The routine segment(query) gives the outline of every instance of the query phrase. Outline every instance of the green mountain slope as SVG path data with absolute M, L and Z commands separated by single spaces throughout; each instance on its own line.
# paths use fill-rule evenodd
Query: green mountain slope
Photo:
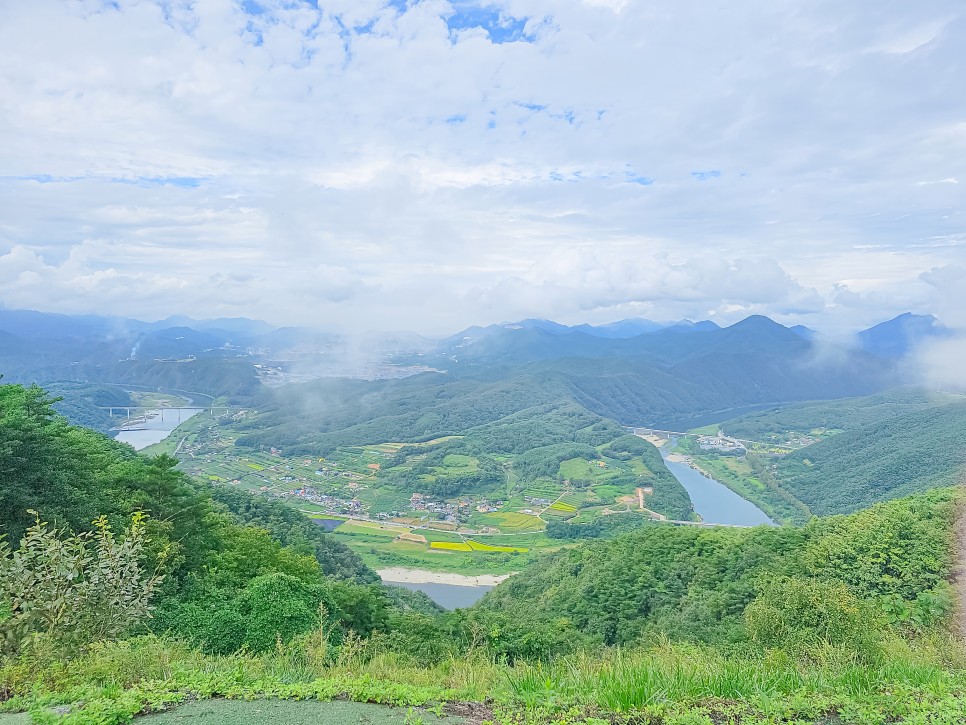
M 38 515 L 55 526 L 78 532 L 91 530 L 95 518 L 103 515 L 120 530 L 133 512 L 141 511 L 151 516 L 151 534 L 158 552 L 167 548 L 165 567 L 171 579 L 182 579 L 202 571 L 206 558 L 224 546 L 225 522 L 216 515 L 218 508 L 207 489 L 173 468 L 178 461 L 166 456 L 149 459 L 138 455 L 128 446 L 86 428 L 70 425 L 51 408 L 50 399 L 41 388 L 0 384 L 0 524 L 0 532 L 15 544 Z M 303 534 L 295 539 L 315 557 L 322 573 L 370 582 L 377 579 L 348 547 L 328 539 L 321 543 L 322 531 L 293 511 L 252 503 L 247 507 L 236 497 L 218 503 L 232 511 L 242 524 L 255 523 L 275 532 L 285 545 L 300 521 Z
M 813 513 L 820 516 L 854 511 L 876 502 L 956 483 L 961 479 L 966 458 L 966 403 L 955 403 L 900 414 L 850 430 L 783 457 L 778 464 L 776 472 L 780 485 L 808 505 Z
M 807 435 L 814 429 L 835 430 L 850 430 L 866 425 L 887 420 L 898 415 L 923 410 L 953 402 L 960 397 L 949 394 L 917 388 L 898 388 L 869 396 L 831 400 L 813 401 L 786 405 L 766 410 L 749 413 L 722 423 L 721 427 L 727 434 L 735 437 L 764 442 L 785 440 L 791 434 Z
M 882 504 L 847 517 L 815 519 L 803 528 L 760 528 L 745 530 L 651 527 L 607 541 L 600 541 L 550 555 L 497 587 L 482 600 L 477 609 L 509 616 L 535 617 L 546 622 L 565 622 L 583 636 L 605 644 L 630 644 L 662 634 L 677 639 L 718 643 L 746 641 L 751 635 L 745 609 L 756 599 L 788 591 L 788 580 L 804 583 L 831 598 L 842 585 L 856 601 L 870 604 L 880 617 L 886 609 L 896 614 L 929 605 L 923 593 L 931 592 L 947 603 L 935 616 L 949 611 L 947 579 L 952 567 L 952 523 L 955 512 L 955 491 L 945 489 Z

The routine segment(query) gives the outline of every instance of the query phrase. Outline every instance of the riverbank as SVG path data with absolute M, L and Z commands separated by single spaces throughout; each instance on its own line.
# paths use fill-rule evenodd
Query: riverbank
M 665 465 L 684 487 L 691 499 L 694 511 L 705 523 L 738 526 L 774 525 L 774 521 L 754 503 L 705 472 L 696 465 L 690 456 L 677 453 L 669 453 L 661 450 Z
M 454 573 L 397 567 L 392 567 L 375 571 L 386 584 L 443 584 L 453 586 L 476 587 L 494 587 L 517 572 L 501 575 L 463 575 Z

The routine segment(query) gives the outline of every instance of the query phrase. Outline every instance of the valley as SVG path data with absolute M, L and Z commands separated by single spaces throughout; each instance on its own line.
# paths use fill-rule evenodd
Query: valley
M 803 365 L 813 352 L 797 333 L 760 319 L 731 327 L 644 333 L 644 339 L 595 342 L 501 326 L 473 344 L 447 342 L 415 354 L 425 367 L 401 376 L 249 379 L 239 358 L 207 360 L 201 379 L 156 360 L 148 382 L 54 381 L 58 402 L 37 386 L 0 385 L 0 465 L 12 485 L 0 490 L 0 517 L 19 547 L 80 551 L 96 536 L 99 549 L 119 563 L 135 552 L 165 579 L 149 618 L 111 642 L 82 645 L 86 657 L 109 651 L 110 661 L 177 662 L 190 681 L 153 671 L 118 696 L 87 691 L 78 712 L 118 707 L 114 724 L 144 707 L 145 697 L 165 704 L 199 691 L 198 669 L 222 673 L 216 690 L 244 697 L 303 697 L 307 688 L 339 697 L 415 702 L 490 698 L 543 724 L 565 716 L 555 704 L 544 718 L 527 704 L 555 698 L 580 712 L 651 713 L 651 698 L 675 694 L 671 706 L 686 719 L 697 710 L 725 720 L 734 701 L 756 723 L 776 700 L 800 722 L 826 722 L 828 713 L 855 706 L 854 676 L 873 677 L 860 694 L 879 713 L 897 713 L 894 691 L 916 671 L 915 700 L 942 711 L 936 693 L 961 687 L 960 669 L 947 670 L 945 623 L 950 620 L 953 521 L 960 504 L 954 489 L 966 448 L 966 405 L 959 394 L 893 385 L 888 359 L 873 364 L 879 378 L 837 377 L 841 359 L 822 375 Z M 49 695 L 26 671 L 16 638 L 14 659 L 0 660 L 0 675 L 16 695 L 5 708 L 41 707 Z M 0 539 L 0 560 L 11 583 L 0 595 L 19 598 L 17 554 Z M 24 609 L 0 610 L 0 634 L 29 620 Z M 79 601 L 75 608 L 95 623 L 112 605 Z M 408 373 L 418 364 L 395 352 L 384 363 Z M 65 624 L 58 641 L 70 642 L 83 627 Z M 720 687 L 720 672 L 730 672 L 741 692 Z M 625 678 L 641 676 L 655 685 L 629 688 Z M 84 685 L 100 665 L 82 660 Z M 92 427 L 71 426 L 53 407 Z M 129 561 L 124 572 L 148 572 Z M 203 410 L 191 402 L 206 392 Z M 774 405 L 779 395 L 801 399 Z

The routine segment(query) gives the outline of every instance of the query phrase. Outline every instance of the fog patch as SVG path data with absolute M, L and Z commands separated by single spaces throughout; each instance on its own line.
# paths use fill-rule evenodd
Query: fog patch
M 926 387 L 958 392 L 966 392 L 966 330 L 958 328 L 950 338 L 930 341 L 924 344 L 914 357 L 911 372 L 916 378 L 918 382 Z

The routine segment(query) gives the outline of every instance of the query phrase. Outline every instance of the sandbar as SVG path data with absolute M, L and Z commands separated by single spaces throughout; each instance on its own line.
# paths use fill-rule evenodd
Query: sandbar
M 446 572 L 440 572 L 400 567 L 393 567 L 376 571 L 384 583 L 431 584 L 445 584 L 459 586 L 494 586 L 507 579 L 514 574 L 496 575 L 480 575 L 472 576 Z

